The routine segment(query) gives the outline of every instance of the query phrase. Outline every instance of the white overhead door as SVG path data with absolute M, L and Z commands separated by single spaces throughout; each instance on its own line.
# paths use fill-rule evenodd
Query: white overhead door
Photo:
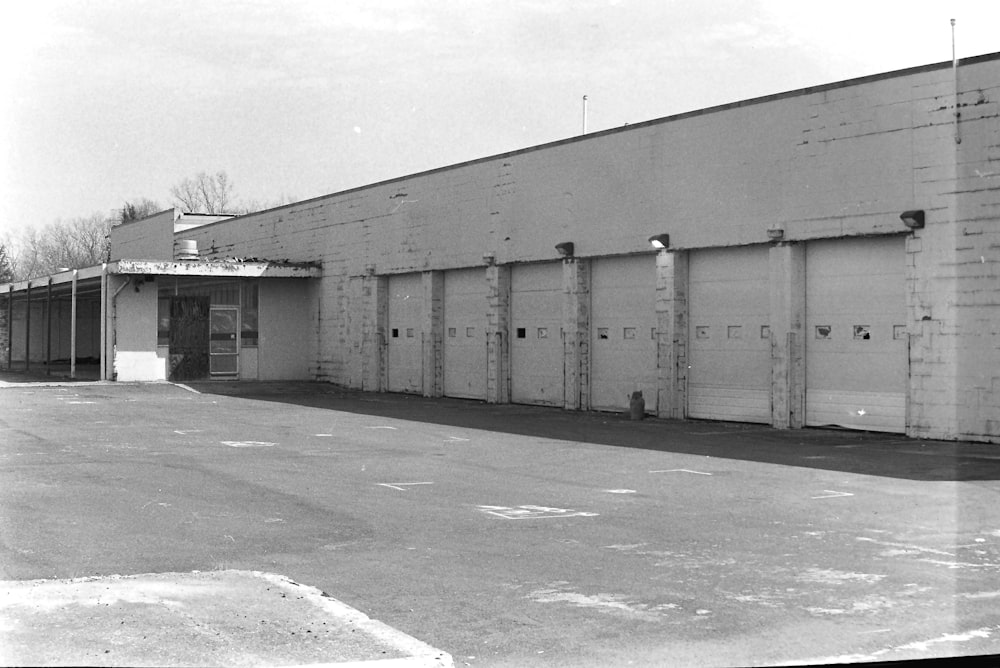
M 487 366 L 486 337 L 488 288 L 484 268 L 449 271 L 444 273 L 444 394 L 451 397 L 485 399 Z
M 422 393 L 422 286 L 421 273 L 390 275 L 388 282 L 389 293 L 388 324 L 387 384 L 389 391 L 415 393 Z
M 648 412 L 655 412 L 657 392 L 656 294 L 656 265 L 654 255 L 595 259 L 591 262 L 591 407 L 597 410 L 627 411 L 631 392 L 642 390 Z
M 806 425 L 832 425 L 876 431 L 904 432 L 908 353 L 906 327 L 905 248 L 902 236 L 829 240 L 809 242 L 806 249 Z
M 771 373 L 769 320 L 768 249 L 765 245 L 691 251 L 689 262 L 689 345 L 688 416 L 696 418 L 769 423 Z
M 563 353 L 561 330 L 563 297 L 561 263 L 515 265 L 511 272 L 511 317 L 510 324 L 511 400 L 516 403 L 551 405 L 562 405 L 564 400 Z

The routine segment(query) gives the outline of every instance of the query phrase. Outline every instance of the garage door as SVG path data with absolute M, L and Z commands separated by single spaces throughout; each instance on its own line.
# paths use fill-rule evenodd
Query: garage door
M 511 320 L 510 324 L 511 400 L 516 403 L 551 405 L 562 405 L 564 398 L 563 363 L 561 328 L 562 318 L 562 263 L 515 265 L 511 272 Z
M 734 248 L 691 251 L 689 266 L 689 348 L 688 413 L 689 417 L 723 420 L 770 423 L 770 382 L 771 376 L 769 320 L 768 249 L 765 245 Z
M 809 242 L 806 251 L 806 425 L 832 425 L 877 431 L 904 432 L 907 361 L 905 266 L 904 238 L 900 237 L 882 237 Z
M 642 390 L 648 412 L 655 412 L 657 392 L 656 291 L 656 266 L 654 256 L 643 256 L 595 259 L 592 263 L 591 288 L 591 408 L 598 410 L 628 410 L 630 394 L 636 390 Z
M 388 282 L 389 292 L 388 325 L 387 383 L 389 391 L 416 393 L 422 393 L 422 282 L 420 273 L 389 276 Z
M 474 269 L 449 271 L 444 274 L 444 394 L 451 397 L 485 399 L 487 366 L 485 330 L 487 325 L 488 289 L 485 272 L 481 267 Z

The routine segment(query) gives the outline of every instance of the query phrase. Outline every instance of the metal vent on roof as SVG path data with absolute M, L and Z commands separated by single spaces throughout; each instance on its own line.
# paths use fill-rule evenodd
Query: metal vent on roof
M 178 260 L 198 260 L 199 256 L 197 242 L 196 240 L 179 240 L 176 242 L 175 257 Z

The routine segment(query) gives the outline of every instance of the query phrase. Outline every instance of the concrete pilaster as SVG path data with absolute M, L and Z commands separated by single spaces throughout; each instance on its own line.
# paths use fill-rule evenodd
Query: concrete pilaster
M 771 350 L 771 425 L 776 428 L 802 428 L 804 421 L 805 383 L 805 309 L 806 295 L 805 272 L 805 244 L 779 243 L 769 249 L 770 328 Z
M 486 399 L 488 403 L 510 403 L 510 383 L 509 368 L 510 354 L 509 331 L 511 282 L 510 266 L 491 265 L 486 267 L 486 278 L 488 286 L 487 337 L 487 382 Z
M 361 373 L 362 389 L 366 391 L 384 391 L 387 387 L 386 371 L 388 304 L 388 277 L 371 275 L 367 275 L 362 278 L 362 322 Z
M 563 259 L 563 319 L 562 334 L 564 361 L 564 408 L 571 410 L 590 410 L 590 399 L 590 301 L 591 266 L 589 260 L 574 258 Z
M 422 275 L 423 301 L 422 345 L 423 395 L 427 397 L 443 397 L 444 377 L 443 356 L 444 334 L 444 271 L 424 271 Z
M 658 387 L 656 412 L 658 417 L 680 419 L 686 418 L 687 392 L 688 283 L 688 256 L 686 251 L 674 251 L 662 250 L 657 254 L 656 261 L 657 278 L 656 283 L 657 346 Z

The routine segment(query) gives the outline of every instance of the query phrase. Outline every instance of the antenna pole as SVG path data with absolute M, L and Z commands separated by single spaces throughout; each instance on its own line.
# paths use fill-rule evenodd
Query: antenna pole
M 587 134 L 587 108 L 588 96 L 584 95 L 582 99 L 582 109 L 583 107 L 582 116 L 582 134 Z
M 960 129 L 959 125 L 960 121 L 959 92 L 958 65 L 955 44 L 955 27 L 956 21 L 953 17 L 950 21 L 952 34 L 952 63 L 954 90 L 954 140 L 956 144 L 961 144 L 961 138 Z
M 956 55 L 955 36 L 955 29 L 956 21 L 953 17 L 950 21 L 951 27 L 952 49 L 952 57 L 953 67 L 957 65 Z

